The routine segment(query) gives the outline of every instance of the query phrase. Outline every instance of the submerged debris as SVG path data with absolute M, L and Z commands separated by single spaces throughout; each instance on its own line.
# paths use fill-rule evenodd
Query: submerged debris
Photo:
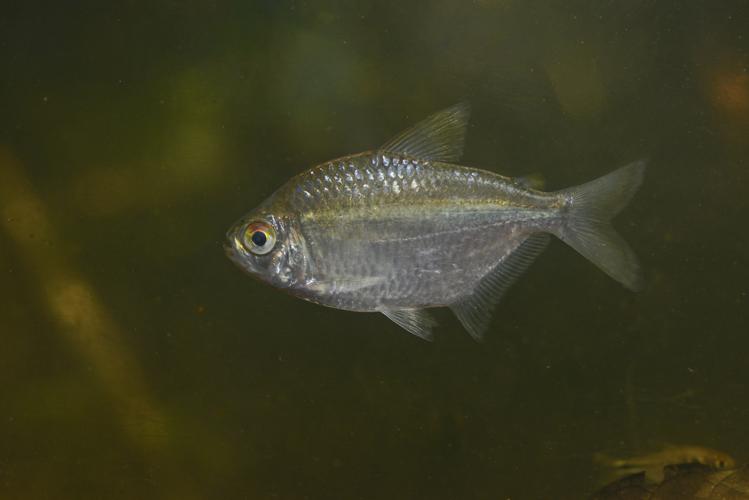
M 592 496 L 590 500 L 737 500 L 749 500 L 749 464 L 733 469 L 719 469 L 699 463 L 668 465 L 663 468 L 663 481 L 655 482 L 649 479 L 645 472 L 641 472 L 629 475 L 606 486 Z

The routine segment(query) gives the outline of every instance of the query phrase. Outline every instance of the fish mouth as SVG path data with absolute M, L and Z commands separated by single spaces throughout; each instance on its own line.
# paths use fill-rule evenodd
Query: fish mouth
M 243 249 L 233 233 L 229 233 L 226 240 L 223 245 L 225 254 L 229 260 L 242 270 L 247 273 L 254 276 L 256 271 L 253 265 L 252 259 Z
M 236 249 L 235 242 L 231 241 L 224 242 L 223 246 L 225 254 L 229 259 L 238 264 L 242 261 L 242 254 Z
M 240 244 L 238 237 L 240 231 L 241 225 L 240 223 L 234 223 L 226 233 L 223 243 L 224 252 L 230 259 L 235 260 L 239 257 L 241 253 L 238 249 Z
M 229 259 L 235 262 L 239 262 L 240 254 L 237 250 L 236 246 L 237 242 L 235 237 L 232 231 L 226 234 L 226 239 L 223 243 L 223 248 L 226 255 Z

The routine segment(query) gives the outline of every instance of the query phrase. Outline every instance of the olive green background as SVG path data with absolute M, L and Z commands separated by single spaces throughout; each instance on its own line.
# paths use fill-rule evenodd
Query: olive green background
M 69 2 L 3 6 L 0 22 L 0 498 L 580 499 L 600 484 L 601 474 L 591 461 L 596 452 L 624 455 L 656 449 L 666 443 L 711 446 L 749 462 L 749 39 L 747 2 L 497 0 L 412 2 L 266 0 L 239 2 Z M 304 303 L 247 277 L 223 255 L 224 231 L 296 172 L 327 159 L 372 148 L 426 115 L 465 98 L 474 104 L 464 163 L 510 175 L 543 174 L 550 190 L 578 184 L 642 157 L 650 161 L 644 186 L 615 224 L 642 260 L 648 283 L 643 293 L 630 293 L 557 240 L 500 303 L 484 344 L 474 343 L 448 312 L 441 312 L 436 342 L 426 344 L 380 316 L 339 311 Z

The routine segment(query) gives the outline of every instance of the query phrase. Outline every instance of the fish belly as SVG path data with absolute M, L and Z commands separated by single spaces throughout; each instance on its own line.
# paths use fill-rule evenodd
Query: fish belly
M 517 211 L 506 209 L 472 213 L 456 208 L 436 215 L 427 213 L 419 215 L 418 209 L 401 217 L 380 218 L 375 216 L 348 220 L 344 217 L 335 225 L 307 222 L 303 230 L 311 258 L 310 286 L 306 289 L 303 298 L 336 308 L 360 311 L 370 311 L 393 308 L 419 308 L 444 306 L 469 293 L 484 276 L 513 251 L 531 234 L 553 224 L 553 217 L 540 210 L 532 220 L 528 220 L 528 210 Z

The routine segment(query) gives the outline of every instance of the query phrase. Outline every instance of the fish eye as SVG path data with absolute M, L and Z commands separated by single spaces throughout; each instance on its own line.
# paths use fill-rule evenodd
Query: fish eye
M 267 236 L 265 232 L 258 230 L 252 234 L 251 238 L 254 244 L 257 246 L 261 247 L 265 245 L 267 241 Z
M 249 224 L 245 230 L 243 244 L 247 250 L 257 255 L 264 255 L 268 253 L 273 249 L 276 240 L 274 227 L 264 221 L 257 221 Z

